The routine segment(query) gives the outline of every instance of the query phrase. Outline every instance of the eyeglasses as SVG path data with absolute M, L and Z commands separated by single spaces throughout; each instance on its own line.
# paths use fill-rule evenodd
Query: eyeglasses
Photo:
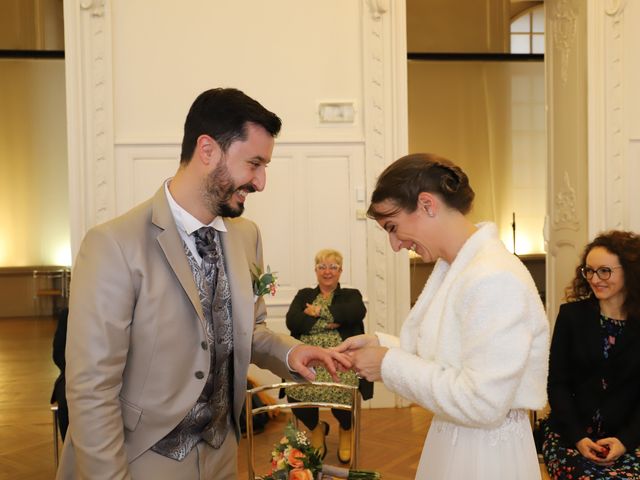
M 328 264 L 330 265 L 324 264 L 317 264 L 316 267 L 317 270 L 322 271 L 328 270 L 333 271 L 337 271 L 341 269 L 340 265 L 336 264 Z
M 596 269 L 595 270 L 589 267 L 581 267 L 580 271 L 582 276 L 587 280 L 591 280 L 594 274 L 595 273 L 599 279 L 604 280 L 608 280 L 611 276 L 614 269 L 622 268 L 622 266 L 614 266 L 612 267 L 604 266 Z

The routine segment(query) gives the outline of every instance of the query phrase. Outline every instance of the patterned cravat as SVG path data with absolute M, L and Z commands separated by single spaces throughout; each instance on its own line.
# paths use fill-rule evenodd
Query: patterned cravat
M 215 240 L 215 231 L 213 227 L 202 227 L 193 233 L 195 238 L 196 250 L 203 260 L 205 265 L 209 265 L 216 266 L 219 254 L 217 243 Z

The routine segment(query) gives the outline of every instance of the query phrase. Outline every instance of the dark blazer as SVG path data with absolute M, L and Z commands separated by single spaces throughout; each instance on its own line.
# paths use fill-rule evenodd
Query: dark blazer
M 349 337 L 365 333 L 363 320 L 366 314 L 366 308 L 363 302 L 361 293 L 357 289 L 343 288 L 338 284 L 329 309 L 333 316 L 334 322 L 340 324 L 337 330 L 343 340 Z M 320 292 L 319 286 L 315 288 L 305 288 L 298 291 L 290 306 L 286 316 L 286 325 L 294 338 L 299 339 L 301 335 L 308 334 L 318 320 L 318 318 L 303 313 L 307 303 L 312 303 Z M 373 383 L 365 380 L 360 380 L 359 389 L 364 400 L 370 399 L 373 395 Z
M 562 442 L 573 447 L 578 440 L 589 436 L 586 430 L 596 409 L 600 408 L 605 430 L 611 436 L 618 438 L 625 446 L 628 452 L 634 450 L 640 443 L 640 319 L 629 318 L 622 333 L 606 361 L 603 356 L 603 341 L 599 318 L 600 313 L 597 301 L 590 299 L 561 305 L 556 322 L 551 345 L 548 384 L 548 394 L 551 411 L 549 419 L 551 428 L 561 435 Z M 607 380 L 608 389 L 603 392 L 601 386 L 602 377 Z
M 68 308 L 64 308 L 57 316 L 57 324 L 52 345 L 52 357 L 55 364 L 59 369 L 60 373 L 55 382 L 51 398 L 51 403 L 58 402 L 58 403 L 63 402 L 66 404 L 65 393 L 65 379 L 64 375 L 65 369 L 65 351 L 67 327 Z
M 55 331 L 53 340 L 52 357 L 54 362 L 61 372 L 55 381 L 50 402 L 57 403 L 58 409 L 58 423 L 62 440 L 65 439 L 69 421 L 68 412 L 68 408 L 65 391 L 66 386 L 65 373 L 65 352 L 67 325 L 68 308 L 64 308 L 56 315 L 57 319 L 57 326 Z

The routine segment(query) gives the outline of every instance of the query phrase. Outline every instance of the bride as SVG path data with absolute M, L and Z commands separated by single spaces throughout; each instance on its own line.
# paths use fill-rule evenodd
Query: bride
M 518 480 L 541 479 L 528 413 L 545 405 L 549 340 L 548 323 L 532 277 L 516 256 L 508 252 L 499 239 L 496 226 L 491 223 L 474 224 L 465 216 L 471 209 L 474 195 L 465 173 L 450 161 L 430 154 L 414 154 L 402 158 L 387 167 L 378 179 L 368 212 L 387 232 L 393 250 L 411 249 L 426 262 L 436 262 L 433 271 L 416 303 L 402 327 L 400 338 L 384 334 L 349 337 L 337 349 L 350 355 L 357 375 L 371 381 L 382 380 L 389 389 L 434 413 L 415 478 L 435 480 L 459 479 Z

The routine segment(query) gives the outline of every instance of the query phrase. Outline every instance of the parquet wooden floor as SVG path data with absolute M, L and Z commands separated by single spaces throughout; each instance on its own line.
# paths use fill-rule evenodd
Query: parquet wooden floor
M 14 319 L 0 319 L 0 480 L 52 480 L 54 476 L 52 421 L 49 405 L 51 389 L 58 372 L 51 359 L 51 345 L 55 324 L 55 319 L 43 317 L 25 317 Z M 412 479 L 418 463 L 423 442 L 431 420 L 431 414 L 422 408 L 414 407 L 399 409 L 363 409 L 362 414 L 361 441 L 359 467 L 363 469 L 377 469 L 385 480 Z M 288 420 L 288 414 L 284 411 L 280 416 L 270 421 L 265 431 L 256 436 L 256 465 L 264 464 L 268 468 L 271 447 L 279 439 Z M 322 416 L 331 424 L 331 431 L 327 439 L 328 454 L 324 462 L 339 465 L 336 455 L 337 445 L 337 424 L 329 412 L 322 412 Z M 246 440 L 241 439 L 238 458 L 239 478 L 246 479 L 247 465 Z M 543 479 L 550 478 L 544 473 Z

